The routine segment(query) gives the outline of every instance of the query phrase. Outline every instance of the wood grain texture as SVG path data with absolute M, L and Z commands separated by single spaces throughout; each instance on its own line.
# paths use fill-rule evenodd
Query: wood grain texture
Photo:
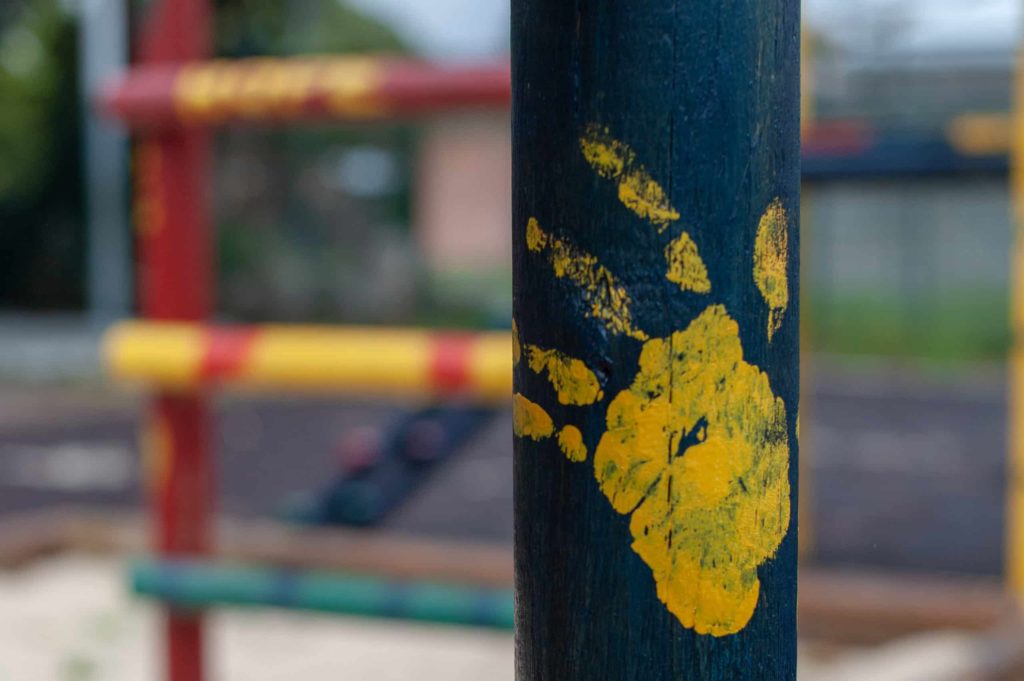
M 514 317 L 522 346 L 550 348 L 582 361 L 597 375 L 603 395 L 595 404 L 565 404 L 542 376 L 520 361 L 515 368 L 515 389 L 551 417 L 554 428 L 578 426 L 589 456 L 582 462 L 564 456 L 555 437 L 518 436 L 515 443 L 517 678 L 521 681 L 794 679 L 796 671 L 796 531 L 799 287 L 799 3 L 795 0 L 644 0 L 640 2 L 512 0 Z M 761 588 L 751 617 L 729 635 L 698 634 L 660 600 L 652 565 L 633 548 L 637 538 L 628 513 L 616 511 L 593 463 L 609 426 L 605 416 L 616 397 L 636 384 L 645 339 L 673 338 L 712 306 L 723 306 L 738 325 L 743 360 L 767 375 L 773 395 L 785 404 L 784 438 L 788 438 L 788 514 L 782 540 L 755 572 Z M 581 152 L 580 139 L 590 128 L 628 146 L 626 167 Z M 772 257 L 788 248 L 781 281 L 771 278 L 777 261 L 756 282 L 753 265 L 759 224 L 768 224 Z M 690 257 L 695 246 L 704 266 L 679 266 L 667 277 L 666 253 Z M 559 253 L 599 262 L 586 271 L 558 269 Z M 783 206 L 787 217 L 784 233 L 778 233 L 778 213 L 763 219 L 769 206 Z M 628 316 L 620 306 L 620 289 L 628 294 Z M 785 309 L 780 307 L 779 285 L 788 288 Z

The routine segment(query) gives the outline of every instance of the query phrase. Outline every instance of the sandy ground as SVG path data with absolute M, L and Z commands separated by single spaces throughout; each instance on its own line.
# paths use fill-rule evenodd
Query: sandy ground
M 345 679 L 384 681 L 513 681 L 513 636 L 500 632 L 255 609 L 218 611 L 210 616 L 211 681 L 321 681 Z M 129 595 L 123 583 L 123 560 L 70 555 L 42 561 L 22 570 L 0 574 L 0 681 L 158 681 L 161 677 L 158 609 Z M 843 648 L 820 643 L 799 649 L 799 678 L 803 681 L 957 681 L 976 677 L 979 651 L 992 653 L 991 646 L 981 649 L 976 635 L 954 632 L 930 632 L 894 641 L 875 648 Z
M 266 611 L 223 611 L 211 617 L 212 678 L 221 681 L 314 681 L 343 678 L 388 681 L 430 680 L 465 681 L 513 679 L 513 643 L 511 635 L 463 628 L 446 628 L 388 622 Z M 115 559 L 69 556 L 46 561 L 24 570 L 0 575 L 0 681 L 140 681 L 160 679 L 156 608 L 131 597 L 122 584 L 122 563 Z

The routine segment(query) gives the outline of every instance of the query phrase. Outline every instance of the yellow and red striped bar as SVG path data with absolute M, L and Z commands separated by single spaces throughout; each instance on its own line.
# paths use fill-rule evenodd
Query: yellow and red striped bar
M 157 385 L 166 390 L 188 391 L 206 387 L 305 392 L 330 392 L 381 397 L 421 397 L 460 396 L 486 402 L 509 401 L 512 391 L 512 340 L 509 332 L 463 333 L 368 327 L 314 327 L 274 326 L 244 327 L 132 321 L 116 325 L 106 334 L 104 352 L 108 369 L 115 378 Z
M 186 64 L 153 64 L 131 69 L 105 89 L 101 102 L 108 111 L 134 127 L 149 128 L 176 125 L 220 125 L 232 122 L 259 121 L 277 122 L 303 119 L 350 120 L 356 121 L 412 117 L 465 109 L 508 109 L 511 93 L 509 65 L 461 66 L 442 66 L 414 60 L 385 57 L 300 57 L 205 61 Z

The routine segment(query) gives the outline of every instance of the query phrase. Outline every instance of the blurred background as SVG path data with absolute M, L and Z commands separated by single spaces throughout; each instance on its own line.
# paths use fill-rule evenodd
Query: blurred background
M 801 660 L 805 679 L 1024 679 L 1019 631 L 1007 625 L 1005 589 L 1010 323 L 1012 229 L 1010 163 L 1015 56 L 1024 20 L 1017 0 L 804 0 L 803 276 L 804 345 Z M 132 234 L 132 148 L 122 130 L 99 118 L 88 93 L 123 68 L 148 3 L 123 0 L 6 0 L 0 7 L 0 567 L 0 679 L 156 679 L 161 642 L 154 608 L 128 595 L 122 558 L 145 547 L 140 429 L 146 410 L 141 394 L 113 386 L 103 374 L 98 346 L 108 323 L 134 315 L 137 255 Z M 224 128 L 215 136 L 211 194 L 216 232 L 216 318 L 230 322 L 345 323 L 504 330 L 511 315 L 510 116 L 500 108 L 387 125 Z M 232 524 L 239 560 L 305 554 L 287 541 L 289 527 L 333 528 L 396 540 L 414 558 L 447 547 L 501 563 L 512 541 L 511 412 L 346 399 L 228 396 L 216 401 L 217 512 Z M 407 679 L 433 668 L 452 678 L 512 678 L 512 640 L 508 633 L 257 610 L 214 615 L 210 647 L 215 679 L 334 678 L 340 668 L 382 679 Z M 285 3 L 215 1 L 215 52 L 223 58 L 388 52 L 456 65 L 505 63 L 508 52 L 508 4 L 502 0 L 295 0 Z

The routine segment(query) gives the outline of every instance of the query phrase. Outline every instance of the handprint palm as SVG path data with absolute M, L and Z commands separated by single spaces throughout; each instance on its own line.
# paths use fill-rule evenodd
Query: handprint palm
M 600 488 L 616 512 L 629 515 L 633 549 L 652 571 L 658 597 L 683 626 L 718 637 L 742 631 L 754 613 L 761 588 L 756 569 L 776 552 L 790 525 L 789 450 L 785 404 L 773 394 L 767 374 L 744 360 L 738 326 L 722 305 L 710 305 L 684 328 L 664 338 L 652 338 L 635 324 L 628 290 L 593 256 L 546 232 L 533 217 L 525 230 L 529 251 L 546 256 L 556 277 L 567 279 L 580 288 L 588 304 L 587 313 L 612 332 L 642 342 L 638 371 L 630 386 L 613 397 L 606 410 L 606 428 L 594 453 L 594 474 Z M 680 218 L 662 189 L 637 160 L 633 150 L 592 125 L 579 140 L 583 156 L 599 175 L 617 183 L 619 201 L 662 233 Z M 767 334 L 769 340 L 781 326 L 788 301 L 786 240 L 788 217 L 777 199 L 768 206 L 757 228 L 752 278 L 769 308 Z M 521 344 L 514 324 L 514 359 L 517 365 L 525 354 L 531 371 L 547 374 L 561 404 L 592 405 L 604 399 L 598 376 L 582 362 L 559 351 Z M 539 440 L 555 437 L 569 460 L 583 462 L 588 455 L 579 430 L 570 424 L 558 430 L 545 409 L 519 393 L 513 397 L 515 435 Z M 695 243 L 684 230 L 665 248 L 666 278 L 685 290 L 705 295 L 712 287 Z

